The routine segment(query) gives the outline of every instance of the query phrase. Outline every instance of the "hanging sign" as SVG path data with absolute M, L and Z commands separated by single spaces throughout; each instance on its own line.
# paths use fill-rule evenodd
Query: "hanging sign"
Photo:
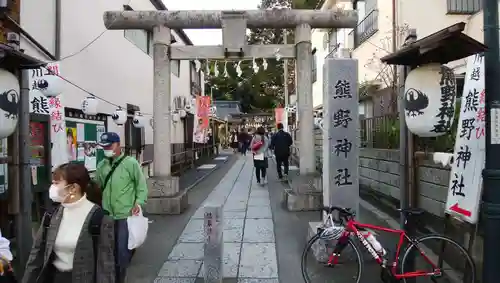
M 51 155 L 52 168 L 54 168 L 69 161 L 69 157 L 68 154 L 61 154 L 67 152 L 66 147 L 67 139 L 65 121 L 64 107 L 61 102 L 61 95 L 54 97 L 48 97 L 43 93 L 44 79 L 52 74 L 56 75 L 60 75 L 60 67 L 58 63 L 50 63 L 44 68 L 30 70 L 29 82 L 30 86 L 30 113 L 50 116 L 50 128 L 51 135 L 50 139 L 52 144 Z
M 482 185 L 482 177 L 481 173 L 484 167 L 485 159 L 485 98 L 484 73 L 484 64 L 483 55 L 474 55 L 467 58 L 467 64 L 466 79 L 462 98 L 459 121 L 454 152 L 454 160 L 451 171 L 448 195 L 447 194 L 446 213 L 451 214 L 458 217 L 464 221 L 474 224 L 478 222 L 479 207 L 481 199 Z
M 211 101 L 209 96 L 196 96 L 195 114 L 195 125 L 193 131 L 193 143 L 205 143 L 207 142 L 209 123 L 210 107 Z

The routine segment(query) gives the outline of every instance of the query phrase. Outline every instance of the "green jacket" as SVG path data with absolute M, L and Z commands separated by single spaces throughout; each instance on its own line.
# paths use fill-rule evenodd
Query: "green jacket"
M 105 188 L 102 187 L 104 182 L 114 163 L 124 156 L 122 155 L 116 158 L 111 161 L 107 158 L 103 160 L 97 165 L 96 176 L 98 182 L 101 186 L 102 194 L 102 206 L 105 211 L 109 212 L 111 217 L 115 219 L 125 219 L 131 215 L 131 211 L 135 204 L 144 205 L 147 199 L 148 191 L 147 184 L 140 164 L 135 158 L 128 156 L 120 163 L 109 180 Z

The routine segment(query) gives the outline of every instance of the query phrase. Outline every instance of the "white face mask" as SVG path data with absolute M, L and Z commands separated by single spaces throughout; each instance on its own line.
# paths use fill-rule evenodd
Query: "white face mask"
M 52 184 L 49 189 L 49 195 L 50 199 L 54 202 L 61 203 L 65 200 L 65 197 L 61 196 L 61 191 L 64 189 L 54 184 Z
M 114 155 L 114 151 L 112 150 L 104 150 L 104 155 L 109 158 L 109 157 L 113 157 Z

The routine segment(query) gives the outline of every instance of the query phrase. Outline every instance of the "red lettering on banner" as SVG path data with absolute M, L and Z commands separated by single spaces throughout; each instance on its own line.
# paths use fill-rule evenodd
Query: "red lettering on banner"
M 51 114 L 51 119 L 54 121 L 61 121 L 62 119 L 62 113 L 58 110 L 54 110 Z

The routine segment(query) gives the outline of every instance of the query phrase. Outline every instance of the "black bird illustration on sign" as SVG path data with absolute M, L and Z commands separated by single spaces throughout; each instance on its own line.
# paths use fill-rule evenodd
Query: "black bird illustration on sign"
M 405 96 L 405 105 L 406 115 L 414 117 L 419 116 L 424 114 L 423 110 L 427 108 L 429 104 L 429 100 L 427 95 L 425 95 L 422 91 L 412 88 L 411 88 L 406 91 Z
M 0 94 L 0 109 L 1 109 L 6 112 L 4 116 L 10 119 L 16 119 L 18 116 L 18 111 L 19 95 L 16 90 L 12 89 L 10 89 Z

